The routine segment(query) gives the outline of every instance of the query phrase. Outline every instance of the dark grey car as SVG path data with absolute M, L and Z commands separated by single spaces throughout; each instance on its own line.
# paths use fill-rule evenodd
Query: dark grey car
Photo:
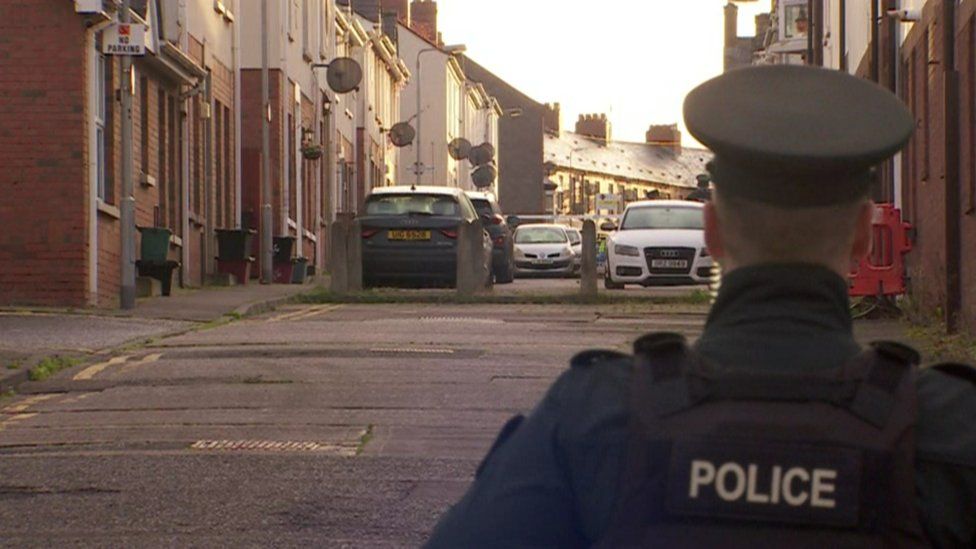
M 461 190 L 445 187 L 404 187 L 376 188 L 366 199 L 364 213 L 361 217 L 363 281 L 367 285 L 390 284 L 405 284 L 425 286 L 444 285 L 454 286 L 456 282 L 458 225 L 463 221 L 473 221 L 479 218 L 474 207 Z M 482 250 L 486 285 L 490 284 L 491 243 L 486 230 L 484 236 Z
M 492 266 L 496 283 L 510 283 L 514 281 L 515 271 L 513 232 L 493 195 L 489 193 L 470 191 L 466 193 L 477 211 L 492 241 Z

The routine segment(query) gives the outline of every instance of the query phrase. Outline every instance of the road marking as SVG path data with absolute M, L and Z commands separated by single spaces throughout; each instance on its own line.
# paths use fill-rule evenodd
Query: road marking
M 127 373 L 138 367 L 158 361 L 163 355 L 163 353 L 152 353 L 136 361 L 127 363 L 123 365 L 118 374 L 122 374 Z
M 35 395 L 28 397 L 16 404 L 8 406 L 3 409 L 3 412 L 7 414 L 19 414 L 27 410 L 29 407 L 54 397 L 56 394 L 41 394 L 39 395 Z
M 2 431 L 6 428 L 12 424 L 16 422 L 21 421 L 28 419 L 37 415 L 37 413 L 20 413 L 18 414 L 13 414 L 8 418 L 0 422 L 0 431 Z
M 270 318 L 267 322 L 275 322 L 299 320 L 307 318 L 337 309 L 341 307 L 341 305 L 327 305 L 329 304 L 303 308 L 299 310 L 286 313 Z
M 114 365 L 125 363 L 132 355 L 124 355 L 115 357 L 107 361 L 90 366 L 77 374 L 73 378 L 74 381 L 89 380 L 94 376 L 108 367 Z
M 293 320 L 304 320 L 323 314 L 334 311 L 342 307 L 342 305 L 322 305 L 324 306 L 314 307 L 305 313 L 307 314 L 300 315 L 291 319 Z

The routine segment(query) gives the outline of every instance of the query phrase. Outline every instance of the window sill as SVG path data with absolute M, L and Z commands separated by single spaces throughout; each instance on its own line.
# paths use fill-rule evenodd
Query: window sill
M 182 238 L 179 236 L 175 235 L 171 235 L 170 239 L 170 243 L 174 245 L 175 246 L 182 248 L 183 244 Z
M 297 224 L 294 220 L 289 218 L 287 222 L 288 227 L 292 229 L 296 229 L 297 231 Z
M 120 219 L 120 212 L 119 208 L 113 205 L 107 203 L 100 199 L 97 199 L 97 211 L 100 213 L 115 219 Z
M 150 187 L 157 187 L 157 181 L 155 177 L 151 175 L 146 173 L 142 173 L 140 177 L 140 182 L 143 186 Z
M 307 229 L 303 229 L 304 237 L 312 242 L 317 242 L 318 241 L 317 236 Z

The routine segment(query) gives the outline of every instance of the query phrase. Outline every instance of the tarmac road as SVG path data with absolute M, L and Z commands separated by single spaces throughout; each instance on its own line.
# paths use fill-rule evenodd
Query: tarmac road
M 501 425 L 514 413 L 529 411 L 576 351 L 589 347 L 628 348 L 629 342 L 646 331 L 669 330 L 697 336 L 705 318 L 700 314 L 657 313 L 652 307 L 483 305 L 307 305 L 286 307 L 271 314 L 166 339 L 102 362 L 74 368 L 42 383 L 22 387 L 26 394 L 0 400 L 0 545 L 72 547 L 241 546 L 407 547 L 420 545 L 444 509 L 460 496 Z

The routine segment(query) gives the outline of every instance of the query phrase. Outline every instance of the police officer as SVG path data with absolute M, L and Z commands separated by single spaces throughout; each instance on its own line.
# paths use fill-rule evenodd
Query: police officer
M 428 547 L 749 546 L 909 546 L 972 547 L 976 542 L 976 390 L 972 369 L 958 364 L 914 370 L 915 351 L 896 344 L 880 344 L 865 352 L 854 339 L 845 277 L 851 263 L 868 252 L 871 238 L 870 168 L 903 148 L 913 129 L 913 118 L 893 95 L 872 83 L 836 71 L 796 66 L 772 66 L 735 70 L 698 86 L 685 100 L 687 129 L 716 154 L 709 168 L 714 184 L 712 200 L 703 208 L 707 246 L 724 270 L 723 283 L 699 340 L 690 348 L 676 335 L 652 334 L 635 343 L 635 358 L 606 350 L 580 353 L 527 419 L 515 418 L 505 426 L 466 495 L 442 517 Z
M 687 196 L 687 200 L 702 202 L 708 202 L 711 198 L 711 191 L 709 187 L 711 180 L 709 174 L 699 174 L 696 178 L 698 187 Z

